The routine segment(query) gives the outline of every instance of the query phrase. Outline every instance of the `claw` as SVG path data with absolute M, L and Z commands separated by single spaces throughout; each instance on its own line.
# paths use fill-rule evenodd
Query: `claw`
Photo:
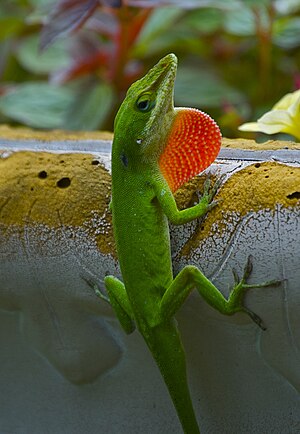
M 246 308 L 244 308 L 243 311 L 248 314 L 253 321 L 263 330 L 265 331 L 267 329 L 263 321 L 257 314 L 250 310 Z
M 205 181 L 204 183 L 203 190 L 203 196 L 208 195 L 209 195 L 209 191 L 211 183 L 211 180 L 209 176 L 208 176 Z
M 102 292 L 99 287 L 95 282 L 90 279 L 87 278 L 83 276 L 80 277 L 89 285 L 87 286 L 89 286 L 93 289 L 95 294 L 101 299 L 109 303 L 110 305 L 110 301 L 108 297 L 103 293 Z
M 287 279 L 283 279 L 281 280 L 274 280 L 265 282 L 265 285 L 268 286 L 276 286 L 274 287 L 280 286 L 283 282 L 287 281 Z
M 244 287 L 248 289 L 255 288 L 261 288 L 274 286 L 276 287 L 281 285 L 282 283 L 283 282 L 287 280 L 288 279 L 285 279 L 281 280 L 276 280 L 268 281 L 258 284 L 243 284 Z
M 212 199 L 216 194 L 224 180 L 226 176 L 225 174 L 224 174 L 219 177 L 218 177 L 211 190 L 210 195 L 210 199 Z
M 240 279 L 238 274 L 235 268 L 232 268 L 232 273 L 234 278 L 234 282 L 236 286 L 237 285 L 240 283 Z
M 207 177 L 204 182 L 202 198 L 206 198 L 207 202 L 207 211 L 208 211 L 216 206 L 222 199 L 219 199 L 215 201 L 213 201 L 213 199 L 217 192 L 225 177 L 225 174 L 218 178 L 212 187 L 211 186 L 211 179 L 209 175 Z M 199 191 L 197 191 L 198 199 L 198 203 L 201 199 L 201 197 Z
M 210 202 L 207 206 L 207 211 L 211 210 L 212 209 L 218 205 L 220 201 L 221 200 L 218 200 Z
M 246 281 L 252 272 L 253 268 L 253 256 L 251 255 L 249 255 L 247 259 L 247 260 L 246 264 L 244 268 L 243 281 Z

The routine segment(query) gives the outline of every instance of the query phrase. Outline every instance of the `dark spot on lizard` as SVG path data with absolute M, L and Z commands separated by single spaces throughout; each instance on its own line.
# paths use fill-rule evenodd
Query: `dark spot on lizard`
M 120 158 L 122 162 L 125 167 L 128 167 L 128 159 L 127 157 L 123 152 L 120 157 Z

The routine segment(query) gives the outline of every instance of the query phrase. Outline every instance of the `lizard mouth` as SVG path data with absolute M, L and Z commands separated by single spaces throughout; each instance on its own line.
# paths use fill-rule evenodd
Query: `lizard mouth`
M 177 57 L 171 53 L 160 60 L 152 69 L 148 74 L 148 79 L 150 82 L 145 91 L 151 91 L 156 93 L 156 104 L 150 116 L 145 129 L 144 146 L 144 150 L 145 152 L 148 144 L 147 138 L 159 135 L 162 139 L 164 133 L 158 125 L 164 125 L 164 130 L 168 130 L 168 113 L 173 112 L 173 101 L 174 85 L 177 69 Z M 161 122 L 163 118 L 165 122 Z
M 162 105 L 166 102 L 165 98 L 170 94 L 172 100 L 173 96 L 173 91 L 174 85 L 177 69 L 177 57 L 172 53 L 166 56 L 162 59 L 154 66 L 150 72 L 152 72 L 153 79 L 151 80 L 152 77 L 150 76 L 151 83 L 149 86 L 149 90 L 157 90 L 157 97 L 158 107 L 161 103 Z

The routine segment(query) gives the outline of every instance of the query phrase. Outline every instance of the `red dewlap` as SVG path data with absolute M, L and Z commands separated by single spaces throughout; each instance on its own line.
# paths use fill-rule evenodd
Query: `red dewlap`
M 215 160 L 219 152 L 221 145 L 221 133 L 219 128 L 215 121 L 208 115 L 200 110 L 189 108 L 178 109 L 169 136 L 166 146 L 160 157 L 159 165 L 160 169 L 170 188 L 173 192 L 190 179 L 204 170 Z

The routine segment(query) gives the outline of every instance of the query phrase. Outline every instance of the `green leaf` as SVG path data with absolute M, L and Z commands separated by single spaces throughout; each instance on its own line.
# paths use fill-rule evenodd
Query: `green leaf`
M 69 56 L 65 47 L 64 41 L 59 41 L 43 52 L 39 51 L 39 39 L 38 35 L 32 35 L 23 40 L 17 50 L 16 54 L 18 60 L 24 68 L 36 74 L 47 74 L 56 71 L 57 69 L 64 68 L 69 65 Z
M 217 9 L 210 8 L 208 9 L 200 9 L 192 11 L 184 20 L 184 25 L 191 29 L 195 30 L 202 34 L 210 34 L 215 32 L 220 29 L 223 24 L 223 20 L 224 16 L 223 12 Z
M 168 32 L 168 29 L 176 25 L 176 21 L 183 15 L 183 11 L 177 8 L 170 7 L 168 8 L 162 8 L 154 10 L 147 21 L 141 32 L 136 45 L 135 50 L 135 54 L 139 57 L 149 53 L 149 47 L 156 44 L 153 42 L 160 38 L 163 33 Z
M 245 4 L 241 4 L 241 6 L 233 10 L 226 14 L 224 25 L 225 30 L 229 33 L 234 35 L 241 36 L 251 36 L 256 34 L 256 14 L 259 14 L 260 25 L 268 30 L 269 24 L 269 18 L 267 10 L 267 6 L 270 2 L 270 0 L 244 0 Z
M 300 11 L 300 4 L 299 0 L 276 0 L 275 6 L 278 13 L 285 15 L 294 13 Z
M 111 110 L 114 100 L 114 96 L 112 88 L 108 85 L 104 83 L 100 83 L 93 81 L 88 83 L 89 82 L 80 83 L 80 90 L 76 96 L 75 99 L 68 112 L 65 123 L 65 128 L 72 130 L 93 130 L 98 128 L 104 121 Z
M 53 0 L 28 0 L 31 6 L 37 8 L 42 8 L 46 9 L 47 8 L 51 5 L 53 6 Z
M 157 2 L 157 7 L 167 3 L 171 5 L 167 7 L 161 7 L 154 9 L 143 28 L 137 42 L 135 49 L 135 53 L 138 57 L 146 55 L 148 56 L 160 52 L 166 53 L 173 45 L 182 42 L 180 45 L 185 45 L 191 37 L 191 30 L 201 31 L 203 33 L 209 33 L 216 29 L 221 25 L 222 11 L 231 11 L 239 7 L 239 0 L 228 0 L 225 2 L 222 0 L 194 0 L 190 2 L 175 1 Z M 201 9 L 194 10 L 185 17 L 188 12 L 184 11 L 193 5 Z M 184 31 L 182 34 L 182 29 L 181 22 L 184 26 Z
M 270 5 L 273 1 L 274 0 L 240 0 L 241 7 L 242 6 L 251 7 L 261 7 Z
M 175 85 L 175 97 L 177 105 L 196 107 L 200 108 L 207 107 L 218 107 L 224 103 L 237 104 L 244 100 L 243 95 L 235 89 L 225 83 L 218 77 L 206 69 L 186 67 L 179 67 Z
M 254 35 L 256 32 L 255 17 L 253 11 L 245 7 L 244 8 L 238 9 L 227 14 L 225 19 L 224 26 L 225 30 L 229 33 L 234 35 L 243 36 L 247 36 Z
M 21 29 L 23 28 L 24 24 L 22 19 L 18 17 L 14 16 L 11 16 L 3 18 L 1 16 L 0 21 L 0 41 L 5 39 L 13 35 L 18 34 Z
M 274 30 L 273 43 L 278 46 L 285 49 L 292 49 L 296 48 L 300 46 L 300 20 L 299 16 L 294 18 L 284 18 L 279 20 L 275 23 Z
M 73 92 L 68 88 L 54 86 L 46 83 L 36 82 L 32 82 L 19 85 L 9 92 L 0 97 L 0 112 L 9 118 L 32 127 L 41 128 L 65 128 L 64 119 L 67 111 L 73 100 Z

